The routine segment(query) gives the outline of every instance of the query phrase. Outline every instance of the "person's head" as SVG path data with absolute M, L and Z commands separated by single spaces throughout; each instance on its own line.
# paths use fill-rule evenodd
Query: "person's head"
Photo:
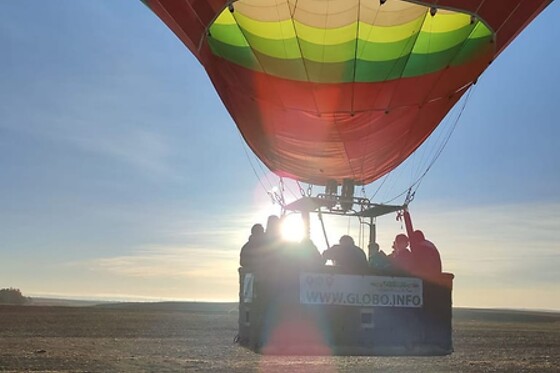
M 343 235 L 339 240 L 340 245 L 343 246 L 354 246 L 354 241 L 352 237 L 348 235 Z
M 280 219 L 277 215 L 272 215 L 268 217 L 266 229 L 266 233 L 269 235 L 276 236 L 280 236 L 281 232 L 281 228 Z
M 251 234 L 254 236 L 258 236 L 264 234 L 264 229 L 262 225 L 260 224 L 254 224 L 251 229 Z
M 413 233 L 412 237 L 415 242 L 425 241 L 425 237 L 422 231 L 420 230 L 415 230 Z
M 401 250 L 406 249 L 409 243 L 409 240 L 407 236 L 403 234 L 398 234 L 395 238 L 394 242 L 393 243 L 393 248 L 396 250 Z

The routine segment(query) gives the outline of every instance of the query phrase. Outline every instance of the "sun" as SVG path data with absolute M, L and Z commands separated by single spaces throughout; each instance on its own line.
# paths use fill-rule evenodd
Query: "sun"
M 297 214 L 291 214 L 293 215 L 288 215 L 283 218 L 282 221 L 281 231 L 282 237 L 285 240 L 293 242 L 297 242 L 302 240 L 304 236 L 304 224 L 302 218 Z

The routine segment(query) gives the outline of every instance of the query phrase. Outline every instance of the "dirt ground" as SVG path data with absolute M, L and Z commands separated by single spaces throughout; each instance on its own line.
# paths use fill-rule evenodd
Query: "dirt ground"
M 258 355 L 233 343 L 237 330 L 237 311 L 235 305 L 184 307 L 168 304 L 164 306 L 76 307 L 14 306 L 0 306 L 0 371 L 19 372 L 202 372 L 210 371 L 243 372 L 416 372 L 560 372 L 560 314 L 549 314 L 497 311 L 454 310 L 454 354 L 443 357 L 292 357 Z

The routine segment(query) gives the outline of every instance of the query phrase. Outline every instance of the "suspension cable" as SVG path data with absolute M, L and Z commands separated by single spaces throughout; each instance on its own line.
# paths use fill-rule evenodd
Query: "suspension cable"
M 453 122 L 451 128 L 449 132 L 445 138 L 442 144 L 436 152 L 433 158 L 428 165 L 422 174 L 412 183 L 405 190 L 394 197 L 384 202 L 385 204 L 390 203 L 408 193 L 413 195 L 417 191 L 421 184 L 424 178 L 434 165 L 442 153 L 444 149 L 448 143 L 452 135 L 456 129 L 459 122 L 463 114 L 467 104 L 474 90 L 473 85 L 471 85 L 468 90 L 462 105 L 456 118 Z
M 241 146 L 247 159 L 250 166 L 254 174 L 265 193 L 270 194 L 269 190 L 272 189 L 273 185 L 272 184 L 266 175 L 266 172 L 264 177 L 270 186 L 271 187 L 267 189 L 263 182 L 261 177 L 259 177 L 258 173 L 255 167 L 247 150 L 247 147 L 241 134 L 238 131 L 238 135 L 241 142 Z

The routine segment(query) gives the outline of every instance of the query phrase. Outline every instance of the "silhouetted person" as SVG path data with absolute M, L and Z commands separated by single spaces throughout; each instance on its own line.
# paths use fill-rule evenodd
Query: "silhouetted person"
M 263 226 L 260 224 L 254 224 L 251 229 L 251 234 L 249 237 L 248 242 L 244 244 L 241 250 L 240 257 L 240 265 L 244 267 L 256 267 L 262 259 L 263 254 L 262 250 L 265 243 L 265 234 Z
M 388 257 L 390 261 L 392 269 L 397 271 L 410 272 L 411 267 L 413 258 L 411 252 L 407 248 L 409 244 L 409 240 L 407 236 L 403 234 L 398 234 L 395 238 L 392 247 L 393 251 Z
M 379 245 L 375 242 L 368 245 L 369 255 L 369 266 L 377 270 L 382 271 L 390 269 L 391 265 L 390 261 L 387 255 L 381 250 Z
M 296 253 L 297 260 L 297 264 L 300 269 L 315 269 L 321 267 L 325 264 L 325 260 L 312 240 L 308 238 L 304 238 L 301 242 L 297 243 L 293 248 Z
M 264 262 L 268 267 L 283 266 L 286 259 L 285 252 L 286 246 L 286 242 L 283 240 L 281 232 L 281 219 L 275 215 L 268 216 L 265 233 L 265 242 L 263 250 Z
M 368 269 L 368 262 L 365 254 L 362 249 L 355 245 L 353 238 L 347 235 L 343 235 L 340 239 L 338 245 L 335 245 L 323 252 L 323 258 L 326 260 L 332 260 L 335 266 L 339 267 L 344 270 L 353 271 L 362 271 Z
M 268 217 L 267 222 L 266 229 L 265 233 L 267 241 L 274 242 L 278 242 L 282 240 L 281 229 L 281 221 L 279 217 L 275 215 L 272 215 Z
M 442 267 L 440 255 L 435 245 L 431 242 L 425 239 L 423 232 L 419 230 L 417 230 L 412 233 L 411 249 L 413 260 L 413 270 L 414 274 L 424 278 L 439 274 L 442 270 Z

